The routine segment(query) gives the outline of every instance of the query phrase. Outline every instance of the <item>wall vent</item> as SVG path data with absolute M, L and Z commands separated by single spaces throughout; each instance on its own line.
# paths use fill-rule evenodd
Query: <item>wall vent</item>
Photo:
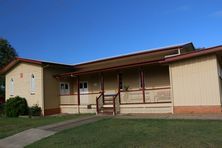
M 178 48 L 177 53 L 164 56 L 164 58 L 167 58 L 176 56 L 181 55 L 181 50 L 179 49 Z

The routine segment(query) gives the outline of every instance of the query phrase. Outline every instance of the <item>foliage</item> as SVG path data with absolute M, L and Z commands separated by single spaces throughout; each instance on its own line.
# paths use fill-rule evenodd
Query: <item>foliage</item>
M 17 54 L 15 50 L 6 39 L 4 39 L 0 38 L 0 69 L 2 68 L 14 59 L 15 59 L 16 56 L 17 58 Z M 5 88 L 4 90 L 5 86 L 4 88 L 5 84 L 5 78 L 2 74 L 0 77 L 0 96 L 3 96 L 4 98 L 5 94 Z
M 7 40 L 3 39 L 0 39 L 0 68 L 4 67 L 4 66 L 17 57 L 17 54 L 15 50 L 10 44 Z
M 4 115 L 5 113 L 5 104 L 0 104 L 0 117 Z
M 0 97 L 5 97 L 5 77 L 1 75 L 0 76 Z
M 37 104 L 29 108 L 30 114 L 32 116 L 40 116 L 41 114 L 41 110 L 42 112 L 41 108 L 41 106 L 40 108 Z
M 129 85 L 125 85 L 123 86 L 124 88 L 123 87 L 124 91 L 128 91 L 129 87 Z
M 13 98 L 9 98 L 6 102 L 5 110 L 6 114 L 6 116 L 11 117 L 18 117 L 20 115 L 27 115 L 28 113 L 28 107 L 26 99 L 18 96 L 17 96 Z

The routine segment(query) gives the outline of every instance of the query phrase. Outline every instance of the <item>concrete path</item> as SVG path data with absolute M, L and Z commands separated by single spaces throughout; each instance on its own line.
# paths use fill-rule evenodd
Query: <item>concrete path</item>
M 127 119 L 186 119 L 203 120 L 222 120 L 222 113 L 220 114 L 124 114 L 116 116 L 116 118 Z
M 66 121 L 49 125 L 44 126 L 36 128 L 29 129 L 19 133 L 5 138 L 1 140 L 0 141 L 0 148 L 22 148 L 25 146 L 44 138 L 52 135 L 56 133 L 65 129 L 66 129 L 78 126 L 85 124 L 95 122 L 105 117 L 99 116 L 86 116 L 88 117 L 84 117 Z

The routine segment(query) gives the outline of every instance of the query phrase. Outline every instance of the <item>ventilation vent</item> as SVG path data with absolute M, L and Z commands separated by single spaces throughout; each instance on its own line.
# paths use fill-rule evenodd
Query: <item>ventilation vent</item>
M 167 58 L 176 56 L 181 55 L 181 52 L 179 48 L 177 51 L 177 53 L 164 56 L 164 58 Z

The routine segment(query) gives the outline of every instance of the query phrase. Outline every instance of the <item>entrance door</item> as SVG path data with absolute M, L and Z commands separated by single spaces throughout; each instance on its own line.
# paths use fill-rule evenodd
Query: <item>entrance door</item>
M 81 98 L 80 103 L 83 104 L 88 105 L 89 103 L 89 98 L 87 92 L 88 94 L 88 82 L 86 81 L 82 81 L 81 80 L 80 85 L 79 89 L 80 87 L 80 92 Z

